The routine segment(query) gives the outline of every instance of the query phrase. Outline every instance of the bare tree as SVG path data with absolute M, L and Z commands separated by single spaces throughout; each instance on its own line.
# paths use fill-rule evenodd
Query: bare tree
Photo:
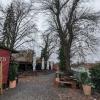
M 53 32 L 49 30 L 47 30 L 42 34 L 43 44 L 44 45 L 41 45 L 42 50 L 41 51 L 41 58 L 44 58 L 45 64 L 45 69 L 47 65 L 47 62 L 52 54 L 55 52 L 55 49 L 57 45 L 57 40 Z
M 85 56 L 84 50 L 86 53 L 87 49 L 90 49 L 92 52 L 94 48 L 95 43 L 96 45 L 96 40 L 94 32 L 95 32 L 95 30 L 96 22 L 99 16 L 95 13 L 91 13 L 91 11 L 90 10 L 86 10 L 81 4 L 82 1 L 83 3 L 83 0 L 38 0 L 41 4 L 41 9 L 43 9 L 44 13 L 48 15 L 49 17 L 49 22 L 52 29 L 58 33 L 57 35 L 60 40 L 60 44 L 59 55 L 61 69 L 64 70 L 70 71 L 71 69 L 70 64 L 71 66 L 71 59 L 74 55 L 78 56 L 79 55 L 83 58 L 84 54 Z
M 34 10 L 32 8 L 33 6 L 31 2 L 28 3 L 23 0 L 14 0 L 16 1 L 12 1 L 11 6 L 12 4 L 14 15 L 14 21 L 15 19 L 14 25 L 15 27 L 12 33 L 12 36 L 14 37 L 10 38 L 11 43 L 8 45 L 11 45 L 10 47 L 12 48 L 10 49 L 15 49 L 24 44 L 27 42 L 31 42 L 33 41 L 32 37 L 32 33 L 35 33 L 37 30 L 34 20 L 35 16 Z M 6 17 L 7 13 L 6 9 L 5 11 L 1 9 L 1 11 L 5 16 L 3 17 Z M 8 34 L 9 36 L 9 31 Z M 9 10 L 9 7 L 8 8 Z M 6 18 L 5 19 L 6 21 Z M 4 29 L 4 26 L 3 27 Z

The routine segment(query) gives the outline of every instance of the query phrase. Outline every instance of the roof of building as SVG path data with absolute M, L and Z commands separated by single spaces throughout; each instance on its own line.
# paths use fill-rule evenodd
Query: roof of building
M 13 49 L 12 51 L 11 49 L 4 46 L 0 46 L 0 49 L 4 49 L 12 52 L 13 53 L 17 53 L 19 52 Z

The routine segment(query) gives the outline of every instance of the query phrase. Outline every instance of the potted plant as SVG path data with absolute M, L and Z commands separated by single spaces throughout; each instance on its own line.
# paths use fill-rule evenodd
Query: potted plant
M 91 79 L 88 73 L 89 72 L 81 72 L 80 75 L 80 83 L 82 84 L 83 90 L 85 95 L 91 95 L 91 91 L 92 85 Z
M 13 62 L 10 64 L 9 75 L 9 87 L 11 88 L 15 88 L 16 86 L 16 78 L 17 74 L 18 64 L 17 64 Z

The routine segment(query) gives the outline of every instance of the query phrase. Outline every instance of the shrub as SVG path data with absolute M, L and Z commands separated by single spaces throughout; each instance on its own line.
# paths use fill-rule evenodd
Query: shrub
M 17 75 L 18 69 L 18 64 L 13 62 L 13 63 L 10 64 L 9 73 L 9 80 L 11 81 L 15 80 Z
M 93 68 L 90 69 L 91 76 L 93 84 L 94 84 L 95 88 L 96 91 L 100 92 L 100 64 L 96 64 Z
M 89 76 L 88 72 L 81 72 L 80 75 L 80 79 L 79 80 L 81 84 L 86 85 L 92 85 L 91 78 Z

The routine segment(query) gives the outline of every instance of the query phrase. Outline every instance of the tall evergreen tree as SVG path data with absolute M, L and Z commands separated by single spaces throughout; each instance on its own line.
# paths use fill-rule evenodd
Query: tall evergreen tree
M 12 3 L 10 7 L 9 7 L 7 11 L 7 15 L 4 23 L 3 34 L 3 38 L 2 45 L 7 47 L 8 48 L 13 49 L 14 48 L 15 38 L 16 37 L 14 33 L 15 33 L 15 29 L 16 23 L 15 22 L 14 11 Z
M 4 10 L 5 11 L 1 10 L 0 11 L 1 15 L 4 15 L 4 18 L 2 18 L 2 24 L 0 22 L 0 25 L 2 25 L 2 29 L 0 27 L 0 31 L 2 34 L 0 36 L 0 44 L 9 48 L 11 49 L 15 48 L 14 49 L 25 47 L 27 46 L 24 44 L 31 43 L 32 45 L 32 41 L 34 41 L 32 36 L 31 36 L 32 34 L 37 32 L 37 28 L 35 23 L 34 21 L 35 17 L 33 17 L 37 14 L 35 14 L 35 10 L 31 10 L 34 8 L 33 4 L 34 6 L 34 2 L 29 2 L 29 3 L 24 0 L 12 0 L 12 1 L 9 7 L 7 8 L 3 8 Z M 4 19 L 5 17 L 5 21 Z

